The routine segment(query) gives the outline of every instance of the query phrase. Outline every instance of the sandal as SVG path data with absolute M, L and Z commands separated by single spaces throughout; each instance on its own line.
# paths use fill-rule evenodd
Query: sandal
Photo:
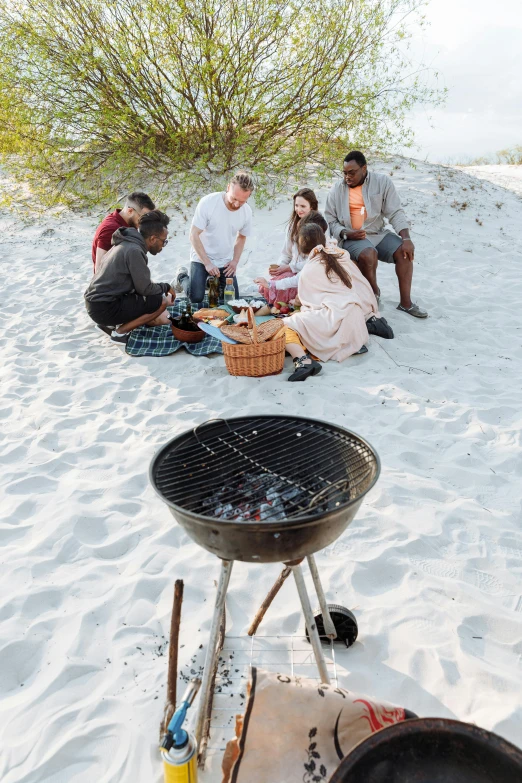
M 305 356 L 293 359 L 295 370 L 289 377 L 288 381 L 293 382 L 306 380 L 310 376 L 320 374 L 322 367 L 320 363 L 312 359 L 309 364 L 305 364 L 305 360 L 309 357 Z
M 427 311 L 418 306 L 416 303 L 413 303 L 410 308 L 406 308 L 399 304 L 396 310 L 402 311 L 411 315 L 417 318 L 424 318 L 428 317 Z

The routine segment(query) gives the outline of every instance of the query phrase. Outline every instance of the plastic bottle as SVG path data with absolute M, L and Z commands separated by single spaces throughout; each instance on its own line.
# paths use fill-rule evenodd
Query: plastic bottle
M 224 303 L 227 304 L 231 301 L 235 299 L 235 291 L 233 283 L 233 278 L 226 278 L 226 285 L 224 291 Z

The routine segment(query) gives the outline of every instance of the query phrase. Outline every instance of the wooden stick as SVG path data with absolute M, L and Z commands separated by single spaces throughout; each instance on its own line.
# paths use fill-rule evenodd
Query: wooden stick
M 290 567 L 286 566 L 280 574 L 261 605 L 250 627 L 247 632 L 249 636 L 253 636 L 256 632 L 266 612 L 285 581 L 292 571 Z
M 168 678 L 167 685 L 167 697 L 165 706 L 163 719 L 160 728 L 161 739 L 166 732 L 170 721 L 175 711 L 176 706 L 178 664 L 179 635 L 184 585 L 183 580 L 176 580 L 175 584 L 169 643 Z
M 208 742 L 210 731 L 210 726 L 213 703 L 213 697 L 219 662 L 219 657 L 224 645 L 226 628 L 226 607 L 224 607 L 222 618 L 219 630 L 219 634 L 213 669 L 210 686 L 212 697 L 209 702 L 207 707 L 207 711 L 205 716 L 202 735 L 198 750 L 198 765 L 200 769 L 204 769 Z

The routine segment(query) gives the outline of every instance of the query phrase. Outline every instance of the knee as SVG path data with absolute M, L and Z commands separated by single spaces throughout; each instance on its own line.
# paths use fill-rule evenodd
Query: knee
M 366 248 L 361 252 L 359 256 L 358 261 L 363 263 L 368 266 L 374 268 L 377 266 L 378 259 L 378 255 L 376 250 L 372 248 Z
M 399 263 L 405 263 L 403 262 L 411 263 L 411 259 L 407 256 L 406 257 L 402 249 L 402 244 L 393 254 L 393 259 L 396 264 Z

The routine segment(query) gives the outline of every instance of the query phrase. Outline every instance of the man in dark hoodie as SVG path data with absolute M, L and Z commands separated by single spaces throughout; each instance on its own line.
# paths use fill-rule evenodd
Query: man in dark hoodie
M 117 342 L 126 342 L 128 333 L 133 329 L 145 324 L 152 326 L 169 323 L 165 309 L 176 297 L 169 283 L 152 283 L 148 264 L 147 253 L 154 255 L 159 254 L 167 243 L 169 217 L 157 209 L 142 215 L 137 228 L 120 228 L 113 234 L 112 247 L 99 261 L 96 271 L 84 295 L 88 315 L 100 326 L 118 325 L 111 333 L 111 339 Z

